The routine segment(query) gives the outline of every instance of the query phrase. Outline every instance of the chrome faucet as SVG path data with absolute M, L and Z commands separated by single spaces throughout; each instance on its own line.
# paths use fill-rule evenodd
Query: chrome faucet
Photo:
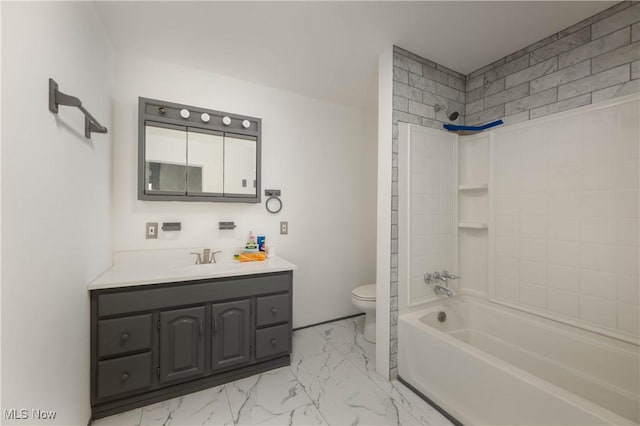
M 425 283 L 429 285 L 433 284 L 433 289 L 436 294 L 443 294 L 449 297 L 453 296 L 454 294 L 452 290 L 448 288 L 448 279 L 459 279 L 460 277 L 454 274 L 449 273 L 449 272 L 445 270 L 441 272 L 428 273 L 424 275 L 424 279 Z M 434 280 L 438 280 L 443 282 L 444 286 L 434 282 Z
M 217 263 L 215 256 L 217 253 L 221 253 L 221 251 L 213 251 L 213 253 L 210 249 L 206 248 L 208 249 L 204 249 L 202 253 L 196 252 L 191 252 L 191 254 L 196 255 L 195 265 L 200 264 Z

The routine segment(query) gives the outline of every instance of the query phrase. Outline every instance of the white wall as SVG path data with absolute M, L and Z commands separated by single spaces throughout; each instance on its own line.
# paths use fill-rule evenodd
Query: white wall
M 48 111 L 48 77 L 56 79 L 62 91 L 80 98 L 89 111 L 112 131 L 111 100 L 113 70 L 111 49 L 92 4 L 83 2 L 9 3 L 3 1 L 2 6 L 2 263 L 2 405 L 4 409 L 18 408 L 56 410 L 56 424 L 85 424 L 89 418 L 89 302 L 86 284 L 109 266 L 111 258 L 110 217 L 111 135 L 94 134 L 92 140 L 85 140 L 83 116 L 76 108 L 62 107 L 58 116 Z M 29 418 L 15 423 L 38 424 L 37 419 Z
M 114 250 L 128 250 L 194 247 L 227 248 L 243 245 L 249 232 L 266 235 L 269 243 L 277 245 L 277 254 L 298 265 L 294 275 L 294 328 L 357 313 L 350 301 L 351 290 L 357 286 L 373 282 L 375 271 L 375 232 L 376 160 L 375 114 L 326 102 L 211 73 L 124 54 L 116 59 L 115 134 L 113 208 Z M 269 214 L 261 204 L 165 202 L 137 201 L 137 96 L 153 98 L 262 118 L 262 188 L 282 190 L 283 210 L 277 215 Z M 143 235 L 147 221 L 181 221 L 182 232 L 160 233 L 158 240 L 146 240 Z M 238 226 L 235 231 L 218 231 L 218 221 L 233 220 Z M 279 221 L 289 221 L 289 235 L 279 235 Z

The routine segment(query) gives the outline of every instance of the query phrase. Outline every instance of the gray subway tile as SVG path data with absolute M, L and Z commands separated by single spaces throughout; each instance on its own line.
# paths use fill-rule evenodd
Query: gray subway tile
M 394 182 L 392 179 L 392 196 L 398 196 L 398 182 Z M 392 220 L 392 225 L 396 225 L 398 224 L 396 220 L 395 224 Z M 392 163 L 392 167 L 398 167 L 397 162 L 395 166 Z M 392 213 L 393 215 L 393 212 Z
M 448 75 L 448 85 L 460 91 L 465 91 L 465 80 L 452 75 Z
M 433 67 L 426 65 L 423 66 L 422 74 L 424 77 L 439 83 L 448 84 L 448 78 L 449 78 L 448 74 L 443 71 L 437 69 Z
M 425 118 L 423 118 L 422 121 L 422 126 L 435 129 L 441 129 L 441 123 L 438 122 L 433 119 Z
M 435 63 L 424 58 L 420 56 L 410 52 L 408 52 L 408 57 L 422 64 L 428 64 L 432 66 L 435 66 Z
M 403 97 L 393 95 L 393 110 L 405 112 L 409 112 L 408 105 L 409 100 Z
M 577 48 L 558 56 L 558 68 L 564 68 L 571 65 L 579 63 L 617 48 L 629 44 L 630 28 L 627 27 L 603 37 L 597 39 Z
M 426 105 L 422 103 L 410 100 L 408 105 L 410 113 L 417 115 L 421 117 L 430 118 L 434 118 L 435 116 L 434 108 L 432 106 Z
M 557 40 L 549 44 L 531 52 L 530 56 L 531 58 L 531 64 L 538 63 L 557 55 L 569 51 L 589 42 L 591 40 L 590 33 L 590 28 L 586 27 L 574 33 Z
M 397 124 L 392 124 L 392 138 L 398 139 L 398 128 Z M 394 151 L 397 152 L 397 150 Z
M 631 1 L 622 1 L 609 8 L 578 23 L 571 26 L 566 29 L 559 32 L 557 36 L 562 37 L 575 32 L 581 29 L 594 23 L 602 20 L 622 10 L 627 8 L 631 5 Z
M 396 45 L 394 45 L 393 48 L 393 52 L 396 53 L 400 53 L 405 55 L 407 57 L 409 52 Z
M 583 62 L 563 69 L 539 78 L 531 81 L 530 84 L 530 90 L 531 94 L 537 93 L 562 84 L 585 77 L 590 75 L 590 60 L 588 60 Z
M 393 325 L 397 324 L 398 316 L 398 311 L 395 311 L 391 313 L 391 324 Z
M 469 114 L 465 117 L 465 121 L 467 125 L 472 125 L 483 124 L 487 122 L 501 118 L 504 116 L 504 105 L 499 105 L 492 108 L 490 108 L 474 114 Z
M 529 112 L 528 110 L 516 114 L 510 115 L 505 116 L 503 120 L 505 124 L 506 125 L 510 125 L 518 123 L 529 120 Z
M 391 267 L 393 267 L 397 268 L 398 266 L 398 255 L 396 254 L 392 254 L 391 257 Z
M 525 48 L 519 50 L 513 53 L 506 56 L 505 58 L 505 62 L 509 62 L 521 57 L 522 56 L 528 53 L 526 46 Z
M 435 82 L 429 79 L 416 74 L 409 72 L 409 86 L 419 88 L 423 90 L 430 91 L 435 91 L 436 86 Z
M 465 76 L 449 68 L 439 64 L 436 64 L 436 68 L 450 75 L 460 79 L 464 79 L 466 77 Z
M 393 72 L 393 79 L 394 81 L 398 81 L 402 83 L 407 84 L 409 83 L 408 75 L 408 71 L 399 67 L 395 66 L 394 65 Z
M 478 100 L 470 103 L 466 105 L 466 113 L 468 114 L 472 114 L 480 111 L 483 110 L 484 106 L 484 99 L 480 99 Z
M 592 73 L 595 74 L 608 69 L 640 59 L 640 42 L 636 42 L 601 55 L 592 59 Z
M 480 87 L 484 84 L 484 75 L 479 75 L 475 77 L 467 79 L 466 86 L 466 92 L 476 89 Z
M 506 63 L 486 72 L 485 75 L 485 83 L 495 81 L 501 78 L 514 73 L 522 70 L 530 66 L 529 56 L 525 55 L 521 57 Z
M 428 105 L 433 106 L 438 105 L 448 107 L 449 103 L 451 100 L 443 96 L 434 93 L 428 92 L 423 92 L 422 103 Z
M 530 112 L 530 119 L 533 119 L 571 109 L 590 104 L 591 102 L 591 93 L 590 93 L 568 99 L 548 105 L 533 109 Z
M 500 59 L 473 72 L 468 75 L 468 78 L 473 78 L 497 67 L 505 63 L 505 57 Z
M 422 122 L 422 118 L 419 116 L 411 114 L 406 112 L 398 111 L 393 111 L 392 115 L 393 119 L 393 123 L 403 122 L 420 125 Z
M 591 26 L 592 36 L 593 39 L 598 38 L 602 36 L 634 23 L 640 21 L 640 3 L 638 3 L 621 11 L 613 15 L 599 21 L 595 23 Z
M 510 75 L 505 78 L 505 87 L 508 88 L 513 87 L 556 71 L 557 69 L 557 57 L 553 57 L 545 61 Z
M 587 77 L 562 85 L 558 87 L 558 100 L 562 100 L 576 97 L 576 96 L 588 93 L 625 82 L 630 79 L 630 64 L 625 65 Z
M 393 65 L 400 68 L 408 71 L 409 67 L 408 63 L 409 59 L 408 57 L 400 53 L 396 52 L 394 52 L 393 57 Z
M 640 79 L 637 79 L 621 84 L 600 90 L 596 91 L 592 93 L 592 102 L 594 103 L 626 95 L 633 93 L 640 93 Z
M 505 89 L 505 80 L 506 79 L 502 78 L 498 80 L 484 84 L 482 87 L 473 90 L 467 93 L 466 96 L 467 103 L 475 102 L 477 100 L 482 99 L 486 97 L 499 92 Z
M 398 368 L 396 367 L 391 367 L 389 371 L 389 380 L 392 381 L 397 379 L 398 375 Z M 397 364 L 397 355 L 395 359 L 396 361 Z
M 640 41 L 640 22 L 637 23 L 631 26 L 631 42 L 633 42 Z
M 636 61 L 631 64 L 631 78 L 632 80 L 639 79 L 640 77 L 640 60 L 638 61 Z
M 393 94 L 399 96 L 409 99 L 417 101 L 422 101 L 422 90 L 418 88 L 412 87 L 406 84 L 398 82 L 393 82 Z
M 391 218 L 391 223 L 397 225 L 398 223 L 398 212 L 396 211 L 392 211 Z
M 484 100 L 484 107 L 488 109 L 497 105 L 506 103 L 529 95 L 529 83 L 527 82 L 487 97 Z
M 555 41 L 559 38 L 557 33 L 555 33 L 545 38 L 526 47 L 526 51 L 530 53 L 531 52 L 541 48 L 550 44 Z
M 452 100 L 459 101 L 460 99 L 460 91 L 450 87 L 443 84 L 437 83 L 436 86 L 436 94 L 440 95 Z
M 557 88 L 552 88 L 545 91 L 534 94 L 505 104 L 505 116 L 509 116 L 533 109 L 534 108 L 553 103 L 557 101 Z

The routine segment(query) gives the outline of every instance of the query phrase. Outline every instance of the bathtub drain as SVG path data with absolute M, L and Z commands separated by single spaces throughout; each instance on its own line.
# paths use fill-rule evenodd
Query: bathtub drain
M 439 312 L 437 317 L 439 322 L 443 323 L 444 322 L 446 321 L 447 316 L 445 312 L 444 311 L 440 311 L 442 312 Z

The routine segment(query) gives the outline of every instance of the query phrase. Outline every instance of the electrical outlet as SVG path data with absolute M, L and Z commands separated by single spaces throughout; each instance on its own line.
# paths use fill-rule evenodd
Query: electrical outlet
M 156 222 L 147 222 L 146 225 L 146 239 L 157 239 L 158 227 L 158 223 Z
M 284 222 L 280 222 L 280 234 L 286 235 L 287 233 L 288 235 L 288 222 L 286 221 L 282 221 Z

